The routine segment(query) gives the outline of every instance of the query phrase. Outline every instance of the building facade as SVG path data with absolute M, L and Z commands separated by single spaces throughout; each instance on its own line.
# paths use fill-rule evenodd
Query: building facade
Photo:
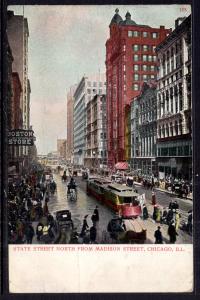
M 93 76 L 88 77 L 84 76 L 81 80 L 76 89 L 74 93 L 74 106 L 73 121 L 74 127 L 73 144 L 74 142 L 73 154 L 74 164 L 78 166 L 83 166 L 84 162 L 86 147 L 86 128 L 87 124 L 86 119 L 86 108 L 89 101 L 91 101 L 96 94 L 105 94 L 106 88 L 105 74 L 98 74 Z
M 74 97 L 74 93 L 77 86 L 75 85 L 71 87 L 67 95 L 67 141 L 66 158 L 69 163 L 73 162 L 72 157 L 73 159 L 73 130 L 74 132 L 73 125 L 73 115 Z
M 173 177 L 181 177 L 185 179 L 191 179 L 192 173 L 192 146 L 191 135 L 192 131 L 191 124 L 191 108 L 192 104 L 191 99 L 191 16 L 190 16 L 183 20 L 177 19 L 175 23 L 175 30 L 158 46 L 156 50 L 160 64 L 158 84 L 157 103 L 158 111 L 157 130 L 157 152 L 159 172 L 164 176 L 170 175 Z M 182 21 L 181 25 L 178 21 Z
M 12 71 L 18 73 L 21 84 L 22 90 L 20 108 L 22 112 L 23 128 L 24 130 L 30 129 L 30 92 L 31 92 L 29 79 L 28 78 L 28 42 L 29 34 L 28 23 L 27 19 L 20 15 L 14 15 L 14 11 L 7 11 L 7 31 L 8 39 L 11 49 L 13 57 Z M 28 169 L 28 147 L 24 146 L 19 150 L 23 156 L 23 167 Z
M 23 124 L 22 111 L 20 105 L 21 101 L 22 89 L 21 84 L 18 73 L 14 72 L 12 72 L 12 88 L 11 109 L 11 124 L 10 128 L 11 130 L 18 129 L 23 129 Z M 21 173 L 23 164 L 23 156 L 22 147 L 11 145 L 9 147 L 10 156 L 10 160 L 9 164 L 15 166 L 15 170 L 17 173 Z
M 21 106 L 20 108 L 22 89 L 20 79 L 18 73 L 14 72 L 12 74 L 12 103 L 11 122 L 11 128 L 14 129 L 22 129 L 23 127 L 23 120 Z
M 29 129 L 30 125 L 30 83 L 28 79 L 28 42 L 29 32 L 27 19 L 22 16 L 18 15 L 14 15 L 14 11 L 8 11 L 7 31 L 9 43 L 12 51 L 13 59 L 13 63 L 12 67 L 13 71 L 18 73 L 22 88 L 21 107 L 23 118 L 23 129 Z
M 93 99 L 89 101 L 86 107 L 86 121 L 87 125 L 86 130 L 86 139 L 85 156 L 84 165 L 89 168 L 102 169 L 106 167 L 107 163 L 107 149 L 106 144 L 107 146 L 106 137 L 106 95 L 95 95 Z
M 58 156 L 60 159 L 64 159 L 65 161 L 66 157 L 66 150 L 67 140 L 65 139 L 57 139 L 57 150 Z
M 107 118 L 108 122 L 107 126 L 108 130 L 108 162 L 110 166 L 113 166 L 116 162 L 125 160 L 125 106 L 130 103 L 132 99 L 136 97 L 140 92 L 143 82 L 149 79 L 155 79 L 157 74 L 157 59 L 155 51 L 156 46 L 162 42 L 171 31 L 163 26 L 159 28 L 153 28 L 149 26 L 136 24 L 131 18 L 129 11 L 123 20 L 116 9 L 116 13 L 112 19 L 110 25 L 110 36 L 106 43 L 106 70 L 107 92 Z
M 126 105 L 125 110 L 125 159 L 129 164 L 131 161 L 131 107 L 130 105 Z
M 157 127 L 157 106 L 156 87 L 156 83 L 149 81 L 148 83 L 144 83 L 140 94 L 137 98 L 132 101 L 132 114 L 134 119 L 132 122 L 132 152 L 132 168 L 135 170 L 141 170 L 141 173 L 147 175 L 155 174 L 157 172 L 156 161 L 156 149 Z

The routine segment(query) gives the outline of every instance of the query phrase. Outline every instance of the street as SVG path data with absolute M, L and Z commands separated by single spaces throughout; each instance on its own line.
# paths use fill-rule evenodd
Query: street
M 82 226 L 84 216 L 88 215 L 87 221 L 90 228 L 92 225 L 91 217 L 97 204 L 98 206 L 99 214 L 100 218 L 97 233 L 97 237 L 96 239 L 97 243 L 116 243 L 109 236 L 107 229 L 108 222 L 115 216 L 115 212 L 112 211 L 107 207 L 98 202 L 95 198 L 86 195 L 86 181 L 82 181 L 81 177 L 76 177 L 76 182 L 78 186 L 77 200 L 73 201 L 67 198 L 67 190 L 66 183 L 62 182 L 60 174 L 54 174 L 54 179 L 57 185 L 57 191 L 55 195 L 51 195 L 50 200 L 48 204 L 49 212 L 55 216 L 55 212 L 60 210 L 69 209 L 72 215 L 72 219 L 74 223 L 75 230 L 80 234 Z M 164 243 L 169 243 L 169 237 L 167 233 L 168 225 L 156 223 L 152 218 L 153 211 L 153 207 L 151 204 L 151 191 L 145 189 L 137 184 L 137 189 L 139 194 L 145 193 L 146 199 L 146 203 L 149 213 L 149 218 L 143 221 L 146 227 L 147 231 L 147 238 L 145 243 L 155 243 L 154 233 L 158 225 L 161 226 L 161 230 L 163 235 L 163 239 Z M 187 220 L 187 214 L 188 210 L 192 209 L 192 201 L 173 197 L 173 200 L 177 200 L 180 208 L 181 222 Z M 172 196 L 164 192 L 155 191 L 157 202 L 160 205 L 164 207 L 168 206 Z M 181 244 L 192 243 L 192 237 L 187 233 L 180 229 L 179 229 L 176 243 Z M 80 238 L 78 242 L 82 242 Z

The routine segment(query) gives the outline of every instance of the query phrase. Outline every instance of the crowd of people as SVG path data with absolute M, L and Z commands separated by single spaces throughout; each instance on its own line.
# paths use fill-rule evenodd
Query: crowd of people
M 39 174 L 35 173 L 19 178 L 21 179 L 12 180 L 8 185 L 8 239 L 9 243 L 15 243 L 19 244 L 24 243 L 31 244 L 35 235 L 36 235 L 38 240 L 43 239 L 45 243 L 48 238 L 49 239 L 53 237 L 52 229 L 54 224 L 54 220 L 53 216 L 49 213 L 48 204 L 50 197 L 49 198 L 50 193 L 54 194 L 56 190 L 56 184 L 51 176 L 46 181 L 45 174 Z M 33 226 L 33 222 L 38 222 L 36 227 Z
M 152 217 L 154 221 L 155 222 L 168 225 L 168 230 L 167 232 L 169 236 L 169 242 L 171 243 L 175 243 L 178 235 L 178 230 L 180 229 L 180 225 L 181 215 L 179 211 L 179 205 L 175 199 L 175 201 L 171 200 L 168 207 L 160 207 L 156 202 L 156 198 L 154 193 L 152 193 L 153 217 L 152 215 Z M 185 224 L 185 229 L 183 225 L 182 227 L 183 230 L 187 230 L 191 235 L 192 231 L 192 211 L 188 211 L 188 218 L 186 223 Z M 160 225 L 157 229 L 154 235 L 155 239 L 155 243 L 162 243 L 163 241 Z
M 56 192 L 57 187 L 52 174 L 40 173 L 33 173 L 12 181 L 8 185 L 8 239 L 9 243 L 20 244 L 24 243 L 31 244 L 34 237 L 39 241 L 43 243 L 54 243 L 57 231 L 57 225 L 53 215 L 50 214 L 48 205 L 52 195 Z M 159 225 L 154 233 L 155 243 L 164 243 L 160 224 L 166 224 L 168 228 L 167 232 L 169 236 L 169 243 L 175 243 L 180 225 L 181 216 L 177 201 L 171 201 L 167 207 L 161 207 L 157 202 L 155 193 L 153 191 L 152 194 L 151 204 L 153 207 L 153 212 L 150 216 L 147 203 L 142 203 L 141 206 L 142 213 L 141 217 L 145 220 L 152 218 L 153 222 Z M 97 239 L 99 222 L 99 213 L 98 206 L 96 206 L 91 216 L 92 226 L 90 227 L 87 220 L 89 215 L 85 215 L 83 221 L 81 231 L 74 237 L 74 241 L 86 243 L 97 243 Z M 192 210 L 188 214 L 188 218 L 182 229 L 192 233 Z M 76 184 L 72 176 L 68 189 L 76 188 Z M 127 184 L 129 185 L 133 184 L 129 178 Z
M 169 177 L 164 178 L 166 179 L 160 179 L 160 180 L 156 177 L 149 178 L 143 177 L 142 176 L 139 180 L 142 184 L 144 188 L 149 189 L 160 188 L 169 192 L 173 193 L 182 198 L 186 198 L 190 196 L 192 193 L 192 183 L 188 181 L 176 179 Z M 137 176 L 137 180 L 138 182 L 138 177 Z

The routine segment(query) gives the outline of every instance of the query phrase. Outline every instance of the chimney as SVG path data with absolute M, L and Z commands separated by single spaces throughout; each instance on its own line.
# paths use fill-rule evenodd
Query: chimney
M 185 17 L 180 17 L 176 19 L 175 22 L 175 30 L 180 24 L 181 23 L 187 18 Z M 179 22 L 180 21 L 182 22 Z

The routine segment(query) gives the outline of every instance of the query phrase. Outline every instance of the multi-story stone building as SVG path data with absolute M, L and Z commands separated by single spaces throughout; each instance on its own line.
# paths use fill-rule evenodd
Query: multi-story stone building
M 10 128 L 11 130 L 16 129 L 21 129 L 23 128 L 23 124 L 22 111 L 20 107 L 22 90 L 21 84 L 18 73 L 14 72 L 12 74 L 12 88 L 11 109 L 11 124 Z M 17 173 L 21 173 L 23 164 L 23 158 L 22 151 L 21 147 L 12 145 L 13 146 L 9 146 L 10 156 L 10 165 L 14 165 Z
M 73 162 L 72 158 L 73 158 L 73 121 L 73 115 L 74 97 L 74 93 L 77 86 L 75 85 L 71 87 L 70 87 L 69 91 L 67 95 L 67 142 L 66 157 L 67 161 L 72 163 Z
M 65 139 L 57 139 L 57 149 L 58 157 L 61 159 L 66 159 L 66 148 L 67 140 Z
M 107 163 L 106 132 L 106 95 L 95 95 L 93 99 L 89 101 L 86 107 L 86 121 L 87 125 L 86 130 L 85 165 L 85 166 L 89 168 L 93 168 L 97 169 L 105 167 Z
M 74 157 L 74 164 L 79 166 L 84 165 L 85 152 L 86 148 L 86 128 L 87 124 L 86 119 L 86 111 L 87 103 L 97 94 L 105 94 L 106 89 L 105 74 L 99 74 L 92 76 L 88 77 L 84 76 L 78 85 L 74 94 L 74 115 L 73 113 L 74 134 L 73 138 L 74 144 L 73 159 Z
M 23 129 L 29 129 L 30 125 L 30 83 L 28 79 L 28 42 L 29 32 L 27 19 L 20 15 L 14 15 L 14 11 L 8 11 L 7 31 L 9 43 L 12 51 L 13 59 L 13 63 L 12 68 L 13 72 L 17 72 L 19 75 L 19 77 L 22 87 L 21 107 L 23 118 Z
M 156 147 L 157 127 L 156 123 L 157 119 L 157 108 L 156 87 L 156 83 L 149 81 L 148 83 L 144 83 L 141 91 L 140 95 L 133 100 L 131 104 L 132 106 L 132 162 L 132 166 L 134 170 L 140 170 L 144 174 L 152 174 L 157 172 L 156 163 Z
M 30 95 L 31 91 L 30 84 L 28 77 L 28 42 L 29 34 L 28 23 L 27 19 L 20 15 L 14 15 L 14 11 L 7 11 L 7 31 L 8 39 L 11 49 L 13 57 L 13 63 L 12 68 L 13 72 L 18 73 L 21 84 L 22 90 L 21 101 L 20 106 L 22 113 L 23 125 L 23 129 L 30 129 Z M 24 158 L 23 163 L 23 167 L 28 168 L 28 147 L 24 146 L 19 149 L 21 154 Z
M 192 171 L 192 161 L 191 157 L 192 153 L 191 130 L 191 16 L 190 16 L 183 20 L 177 19 L 175 23 L 175 29 L 156 49 L 156 50 L 160 64 L 158 84 L 157 103 L 158 111 L 157 130 L 157 151 L 159 172 L 164 173 L 164 176 L 171 175 L 174 177 L 183 177 L 187 179 L 191 179 Z M 182 21 L 181 25 L 178 21 Z
M 110 166 L 113 166 L 116 162 L 125 160 L 125 108 L 127 104 L 130 104 L 131 100 L 140 94 L 143 82 L 149 79 L 155 79 L 157 74 L 157 59 L 155 51 L 156 46 L 162 42 L 171 31 L 163 26 L 159 28 L 155 28 L 145 25 L 136 24 L 136 22 L 131 19 L 131 15 L 128 11 L 124 21 L 119 14 L 118 8 L 110 24 L 110 36 L 106 43 L 106 70 L 107 92 L 107 126 L 108 132 L 107 136 L 108 140 L 108 162 Z
M 12 103 L 11 122 L 11 128 L 14 129 L 22 129 L 23 127 L 23 120 L 21 106 L 20 108 L 22 89 L 21 84 L 18 73 L 14 72 L 12 74 Z

